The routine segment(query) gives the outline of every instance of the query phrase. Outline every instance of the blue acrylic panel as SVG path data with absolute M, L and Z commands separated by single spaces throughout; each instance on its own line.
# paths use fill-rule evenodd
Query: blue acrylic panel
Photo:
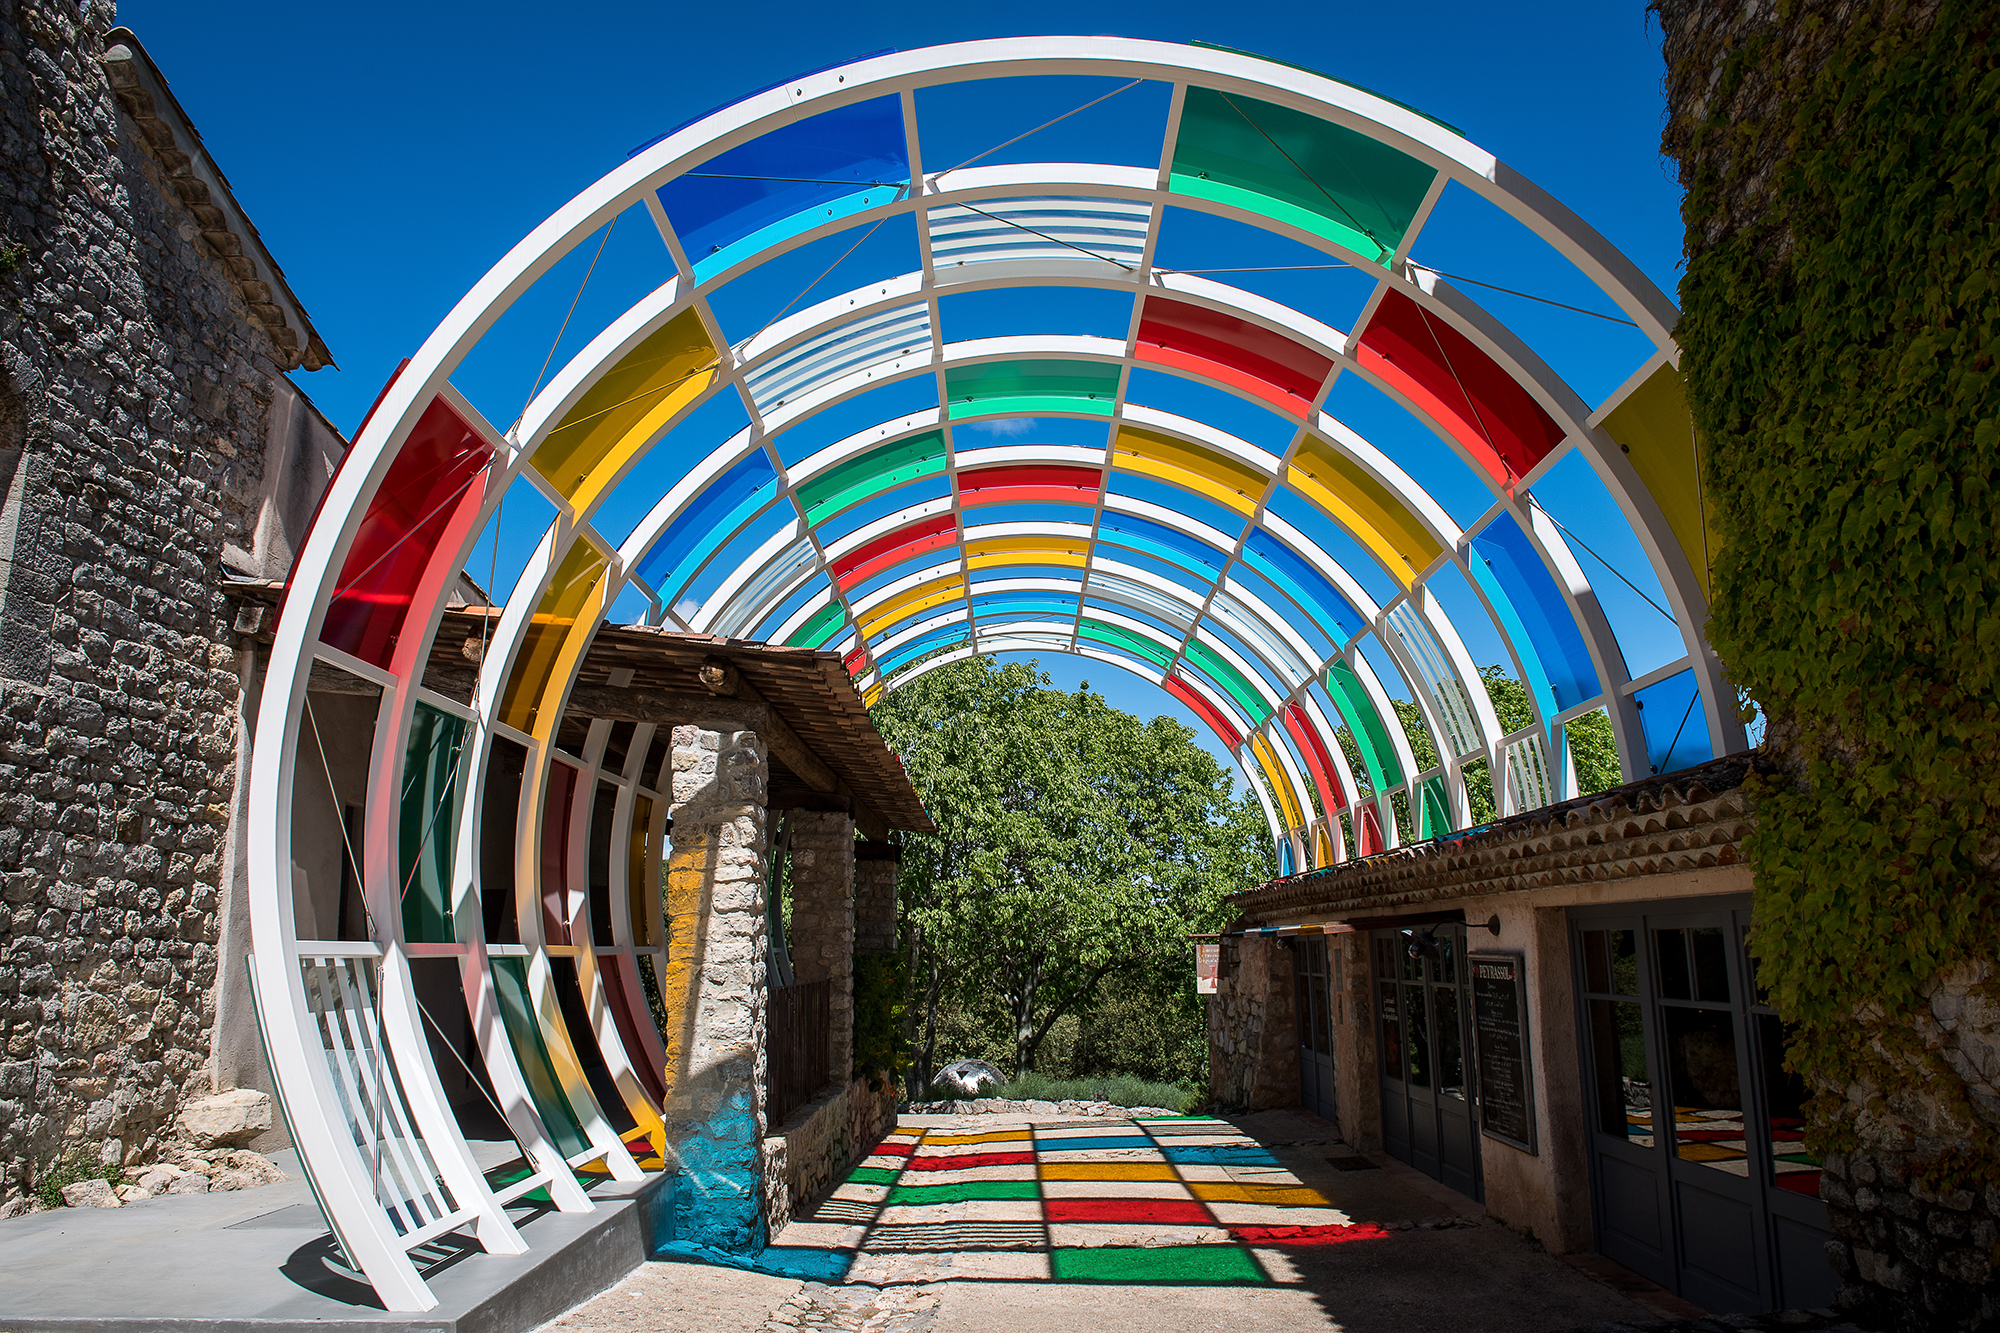
M 809 579 L 774 610 L 770 612 L 754 632 L 752 638 L 768 642 L 785 622 L 810 600 L 829 588 L 830 582 L 824 574 L 818 574 Z
M 1636 692 L 1649 766 L 1653 774 L 1669 773 L 1713 758 L 1713 752 L 1696 676 L 1688 669 Z
M 889 657 L 877 660 L 877 669 L 885 676 L 905 665 L 951 644 L 959 643 L 970 636 L 969 627 L 961 625 L 952 628 L 948 635 L 904 647 Z
M 1062 617 L 1074 617 L 1078 609 L 1078 597 L 1046 591 L 1024 589 L 972 596 L 973 615 L 983 618 L 995 614 L 1047 614 Z
M 635 572 L 664 596 L 671 596 L 711 553 L 776 493 L 777 477 L 766 455 L 759 451 L 733 466 L 702 491 L 639 560 Z
M 1288 876 L 1294 873 L 1293 856 L 1293 847 L 1290 839 L 1286 838 L 1279 843 L 1279 870 L 1280 876 Z
M 1366 621 L 1346 597 L 1317 569 L 1262 527 L 1251 531 L 1243 548 L 1243 561 L 1300 604 L 1318 627 L 1338 644 L 1344 645 L 1366 627 Z
M 969 574 L 973 585 L 1003 580 L 1032 578 L 1057 580 L 1069 583 L 1080 583 L 1080 572 L 1076 567 L 1036 564 L 1014 564 L 996 563 L 973 567 Z
M 1317 661 L 1324 662 L 1336 654 L 1345 641 L 1345 636 L 1338 642 L 1328 636 L 1310 613 L 1302 615 L 1294 605 L 1274 584 L 1256 572 L 1256 568 L 1247 558 L 1230 570 L 1228 582 L 1236 585 L 1241 593 L 1253 596 L 1274 616 L 1282 619 L 1293 632 L 1306 641 Z
M 1099 540 L 1133 548 L 1178 565 L 1211 581 L 1220 574 L 1229 554 L 1173 529 L 1146 519 L 1107 510 L 1100 520 Z
M 1244 515 L 1192 492 L 1150 476 L 1121 469 L 1112 469 L 1106 487 L 1107 492 L 1152 503 L 1212 528 L 1232 538 L 1240 535 L 1246 523 Z
M 1267 512 L 1285 521 L 1348 575 L 1378 606 L 1385 605 L 1401 592 L 1401 586 L 1374 554 L 1362 546 L 1347 530 L 1299 493 L 1280 487 L 1269 497 Z
M 823 113 L 778 129 L 721 154 L 660 187 L 659 198 L 698 276 L 704 278 L 743 257 L 820 223 L 893 200 L 909 180 L 900 97 L 888 96 Z
M 1510 514 L 1503 513 L 1471 540 L 1470 569 L 1494 604 L 1522 656 L 1546 719 L 1596 696 L 1601 688 L 1586 645 L 1561 591 L 1525 533 Z
M 946 342 L 1013 336 L 1069 335 L 1101 337 L 1123 342 L 1130 330 L 1132 302 L 1131 293 L 1088 288 L 1036 286 L 944 294 L 939 300 L 942 339 Z

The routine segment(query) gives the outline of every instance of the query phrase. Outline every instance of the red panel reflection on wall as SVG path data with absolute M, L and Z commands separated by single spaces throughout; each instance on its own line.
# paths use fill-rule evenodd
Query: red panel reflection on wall
M 571 816 L 577 783 L 578 772 L 562 761 L 551 762 L 543 815 L 540 896 L 543 912 L 544 943 L 564 946 L 570 943 L 568 908 Z
M 440 397 L 428 406 L 401 448 L 364 515 L 341 572 L 320 636 L 326 645 L 387 669 L 410 609 L 412 595 L 437 552 L 438 543 L 462 507 L 482 503 L 481 475 L 492 459 L 492 447 Z
M 1168 675 L 1162 683 L 1168 692 L 1185 704 L 1222 739 L 1228 748 L 1234 750 L 1242 744 L 1241 735 L 1225 716 L 1198 691 L 1176 676 Z
M 1296 702 L 1287 706 L 1284 713 L 1284 725 L 1304 756 L 1318 789 L 1324 809 L 1329 813 L 1347 808 L 1347 799 L 1327 750 L 1308 717 Z
M 1404 294 L 1387 291 L 1363 333 L 1355 355 L 1361 366 L 1380 376 L 1450 432 L 1485 469 L 1496 484 L 1511 492 L 1514 483 L 1560 444 L 1565 433 L 1538 401 L 1495 361 L 1458 330 Z
M 1154 296 L 1146 300 L 1138 335 L 1136 354 L 1139 360 L 1205 375 L 1258 397 L 1293 415 L 1305 416 L 1332 368 L 1332 360 L 1287 336 L 1242 319 L 1197 306 Z
M 1101 490 L 1102 469 L 1077 466 L 1045 465 L 991 468 L 961 473 L 959 487 L 962 506 L 1004 503 L 1045 503 L 1094 505 Z
M 1371 806 L 1360 807 L 1360 855 L 1364 857 L 1382 852 L 1386 849 L 1381 827 L 1375 809 Z
M 957 518 L 947 511 L 882 535 L 845 554 L 832 564 L 831 571 L 842 592 L 896 564 L 927 552 L 955 544 L 957 540 Z

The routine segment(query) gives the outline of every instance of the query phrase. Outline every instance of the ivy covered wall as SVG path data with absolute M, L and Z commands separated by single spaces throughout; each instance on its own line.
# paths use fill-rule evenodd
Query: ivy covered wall
M 1664 143 L 1686 186 L 1687 266 L 1678 336 L 1710 505 L 1724 542 L 1716 567 L 1710 640 L 1769 717 L 1764 770 L 1754 783 L 1759 828 L 1747 849 L 1757 877 L 1755 951 L 1761 980 L 1797 1028 L 1789 1058 L 1818 1091 L 1807 1141 L 1825 1154 L 1843 1300 L 1894 1326 L 1929 1329 L 2000 1327 L 2000 1234 L 2000 702 L 2000 560 L 1994 488 L 2000 453 L 2000 5 L 1980 0 L 1654 0 L 1664 29 L 1669 117 Z

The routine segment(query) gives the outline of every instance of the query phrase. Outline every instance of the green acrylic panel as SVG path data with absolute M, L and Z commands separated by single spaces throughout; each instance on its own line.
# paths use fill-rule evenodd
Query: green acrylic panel
M 527 981 L 528 959 L 517 957 L 495 957 L 489 962 L 503 1023 L 536 1110 L 550 1138 L 566 1159 L 586 1151 L 591 1146 L 563 1091 L 540 1030 Z
M 1273 710 L 1260 691 L 1224 658 L 1199 640 L 1191 637 L 1185 645 L 1186 658 L 1228 692 L 1250 717 L 1252 727 L 1258 726 L 1271 715 Z
M 796 632 L 786 640 L 786 646 L 817 648 L 824 644 L 845 620 L 846 611 L 842 604 L 835 602 L 819 612 L 800 630 Z
M 1437 174 L 1434 168 L 1363 134 L 1286 107 L 1207 89 L 1188 89 L 1173 158 L 1170 188 L 1173 192 L 1238 207 L 1298 227 L 1378 262 L 1386 262 L 1399 246 Z
M 1369 695 L 1356 674 L 1345 662 L 1336 662 L 1329 670 L 1326 680 L 1327 687 L 1337 707 L 1361 749 L 1375 792 L 1403 783 L 1404 776 L 1388 732 Z
M 420 702 L 415 705 L 405 759 L 399 833 L 401 905 L 405 940 L 423 943 L 456 943 L 450 908 L 457 816 L 462 798 L 458 765 L 468 725 L 463 719 Z
M 1156 663 L 1164 668 L 1172 665 L 1174 655 L 1157 643 L 1118 627 L 1085 618 L 1080 625 L 1080 637 L 1109 645 Z
M 1419 837 L 1426 840 L 1451 831 L 1449 804 L 1444 777 L 1440 775 L 1424 781 L 1421 786 L 1420 823 Z
M 947 415 L 952 419 L 991 414 L 1026 415 L 1053 412 L 1082 412 L 1108 416 L 1116 399 L 1122 369 L 1116 364 L 1056 359 L 1024 359 L 951 367 L 946 374 Z
M 817 524 L 896 485 L 943 472 L 946 463 L 942 432 L 932 430 L 845 461 L 799 484 L 794 490 L 809 522 Z

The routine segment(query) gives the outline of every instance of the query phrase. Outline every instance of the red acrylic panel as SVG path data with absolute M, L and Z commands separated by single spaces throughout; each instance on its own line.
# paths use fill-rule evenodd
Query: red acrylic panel
M 1251 322 L 1202 307 L 1152 296 L 1146 302 L 1139 330 L 1136 354 L 1140 360 L 1206 375 L 1254 395 L 1293 415 L 1305 416 L 1332 368 L 1331 359 L 1287 336 Z
M 1101 468 L 1052 465 L 990 468 L 961 473 L 959 488 L 962 506 L 1007 503 L 1049 503 L 1094 506 L 1101 490 L 1103 475 Z
M 1451 325 L 1399 292 L 1386 292 L 1362 335 L 1356 355 L 1361 366 L 1377 375 L 1437 421 L 1483 466 L 1496 485 L 1511 491 L 1514 483 L 1563 442 L 1564 431 L 1534 397 L 1489 355 Z
M 551 762 L 543 812 L 540 895 L 543 909 L 544 943 L 555 945 L 570 944 L 568 898 L 569 894 L 570 836 L 572 810 L 578 775 L 576 770 L 561 762 Z
M 1286 729 L 1304 756 L 1320 794 L 1324 810 L 1330 814 L 1347 807 L 1346 795 L 1338 779 L 1338 773 L 1321 739 L 1299 704 L 1293 702 L 1284 710 L 1284 722 Z
M 1240 746 L 1243 739 L 1228 719 L 1199 692 L 1177 677 L 1169 674 L 1162 683 L 1168 692 L 1192 709 L 1232 751 Z
M 643 1086 L 656 1103 L 663 1101 L 667 1091 L 664 1080 L 664 1070 L 655 1068 L 642 1054 L 646 1049 L 631 1002 L 631 994 L 625 983 L 623 968 L 637 964 L 619 955 L 601 955 L 598 959 L 602 984 L 611 1013 L 625 1049 Z M 649 1013 L 645 1020 L 649 1025 L 652 1021 Z
M 428 406 L 395 458 L 362 519 L 340 575 L 320 636 L 325 645 L 387 669 L 411 607 L 412 596 L 437 553 L 437 545 L 462 507 L 480 505 L 484 490 L 478 483 L 493 454 L 491 445 L 440 397 Z
M 857 676 L 864 667 L 866 660 L 864 647 L 858 646 L 843 659 L 843 665 L 850 677 Z
M 1385 842 L 1375 809 L 1371 806 L 1365 806 L 1360 809 L 1360 855 L 1366 857 L 1386 850 Z
M 947 511 L 882 535 L 845 554 L 831 566 L 831 572 L 843 591 L 910 557 L 954 544 L 957 540 L 957 518 Z

